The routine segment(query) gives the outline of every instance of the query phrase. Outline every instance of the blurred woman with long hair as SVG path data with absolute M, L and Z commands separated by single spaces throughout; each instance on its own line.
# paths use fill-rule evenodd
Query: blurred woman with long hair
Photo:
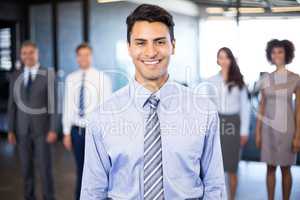
M 240 147 L 245 145 L 248 139 L 250 114 L 250 104 L 246 87 L 238 65 L 232 51 L 226 47 L 222 47 L 217 54 L 217 63 L 221 68 L 220 72 L 216 75 L 208 79 L 214 90 L 214 96 L 213 100 L 217 106 L 220 119 L 220 124 L 221 142 L 223 158 L 224 169 L 227 173 L 229 178 L 229 199 L 233 200 L 235 197 L 238 181 L 237 176 L 238 165 L 240 158 Z

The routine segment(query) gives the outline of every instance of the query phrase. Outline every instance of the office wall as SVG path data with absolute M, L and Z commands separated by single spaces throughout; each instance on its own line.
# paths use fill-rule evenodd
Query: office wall
M 70 3 L 60 3 L 58 6 L 58 68 L 66 75 L 75 70 L 78 69 L 77 63 L 76 62 L 76 58 L 75 49 L 79 43 L 81 43 L 83 39 L 82 36 L 82 13 L 81 2 L 72 2 Z
M 94 51 L 94 60 L 93 64 L 96 68 L 106 71 L 110 76 L 113 81 L 113 89 L 116 90 L 126 84 L 128 78 L 134 74 L 134 67 L 127 52 L 126 33 L 126 18 L 138 5 L 133 3 L 125 2 L 120 2 L 100 4 L 94 0 L 90 0 L 90 43 Z M 196 81 L 199 75 L 198 70 L 198 18 L 176 13 L 172 13 L 174 17 L 175 25 L 176 49 L 175 55 L 172 57 L 169 71 L 172 79 L 180 82 L 191 83 Z M 76 47 L 82 40 L 82 10 L 80 2 L 67 2 L 58 4 L 58 66 L 66 75 L 77 68 L 76 59 L 74 51 Z M 30 11 L 31 35 L 32 39 L 38 43 L 41 53 L 41 64 L 48 66 L 53 66 L 53 53 L 51 29 L 51 4 L 37 5 L 31 6 Z
M 64 77 L 71 72 L 77 68 L 76 59 L 75 49 L 78 44 L 82 42 L 82 11 L 80 2 L 64 2 L 58 4 L 57 16 L 58 46 L 58 68 L 62 70 Z M 52 26 L 52 8 L 50 4 L 44 4 L 42 5 L 32 5 L 30 8 L 30 30 L 31 39 L 36 42 L 40 49 L 40 61 L 42 65 L 49 67 L 53 67 L 53 49 Z
M 184 15 L 174 14 L 176 43 L 175 54 L 171 63 L 170 68 L 170 75 L 180 82 L 184 82 L 190 85 L 195 83 L 199 78 L 199 47 L 199 18 L 195 17 L 192 17 Z
M 123 2 L 100 4 L 93 0 L 91 0 L 90 7 L 91 5 L 91 30 L 90 34 L 91 44 L 94 50 L 94 62 L 96 67 L 103 70 L 110 71 L 109 75 L 112 79 L 114 84 L 113 85 L 114 90 L 119 88 L 126 84 L 126 78 L 127 70 L 131 67 L 128 61 L 126 45 L 126 25 L 125 23 L 126 17 L 135 6 L 135 4 Z
M 40 60 L 41 65 L 47 67 L 53 67 L 53 47 L 52 28 L 51 5 L 49 4 L 43 4 L 41 5 L 32 5 L 30 8 L 30 38 L 35 42 L 36 42 L 39 48 Z

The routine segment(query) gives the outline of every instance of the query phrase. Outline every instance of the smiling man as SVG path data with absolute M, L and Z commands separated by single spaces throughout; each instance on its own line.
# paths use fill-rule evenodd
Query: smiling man
M 198 97 L 189 89 L 171 81 L 168 72 L 169 61 L 175 50 L 174 25 L 172 16 L 165 10 L 158 6 L 143 4 L 136 8 L 127 18 L 127 32 L 128 50 L 135 66 L 135 78 L 126 86 L 115 93 L 98 109 L 94 113 L 90 119 L 87 128 L 84 169 L 81 196 L 82 200 L 116 199 L 147 200 L 165 199 L 169 200 L 196 199 L 226 199 L 223 169 L 219 135 L 218 116 L 213 104 L 207 99 Z

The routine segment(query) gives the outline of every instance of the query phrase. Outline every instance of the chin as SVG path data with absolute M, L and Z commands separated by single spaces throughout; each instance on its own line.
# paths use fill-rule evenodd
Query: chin
M 158 73 L 154 74 L 147 73 L 149 74 L 145 76 L 144 76 L 147 80 L 152 81 L 154 81 L 162 79 L 164 76 L 165 78 L 165 74 Z
M 160 79 L 162 77 L 156 76 L 149 76 L 145 78 L 150 81 L 155 81 Z

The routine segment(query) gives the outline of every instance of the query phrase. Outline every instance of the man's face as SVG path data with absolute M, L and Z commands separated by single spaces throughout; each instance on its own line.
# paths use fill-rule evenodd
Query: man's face
M 92 58 L 92 53 L 90 49 L 88 48 L 82 48 L 78 50 L 77 55 L 77 62 L 80 68 L 84 70 L 90 67 L 91 66 Z
M 175 54 L 174 53 L 175 45 L 175 41 L 171 41 L 170 35 L 168 27 L 165 24 L 158 22 L 137 21 L 133 26 L 130 38 L 130 42 L 128 46 L 129 53 L 132 58 L 134 64 L 136 68 L 136 78 L 145 82 L 150 81 L 159 81 L 163 79 L 168 76 L 168 67 L 171 55 Z
M 38 49 L 32 46 L 25 46 L 21 48 L 21 59 L 22 63 L 26 66 L 31 67 L 37 64 L 38 62 Z

